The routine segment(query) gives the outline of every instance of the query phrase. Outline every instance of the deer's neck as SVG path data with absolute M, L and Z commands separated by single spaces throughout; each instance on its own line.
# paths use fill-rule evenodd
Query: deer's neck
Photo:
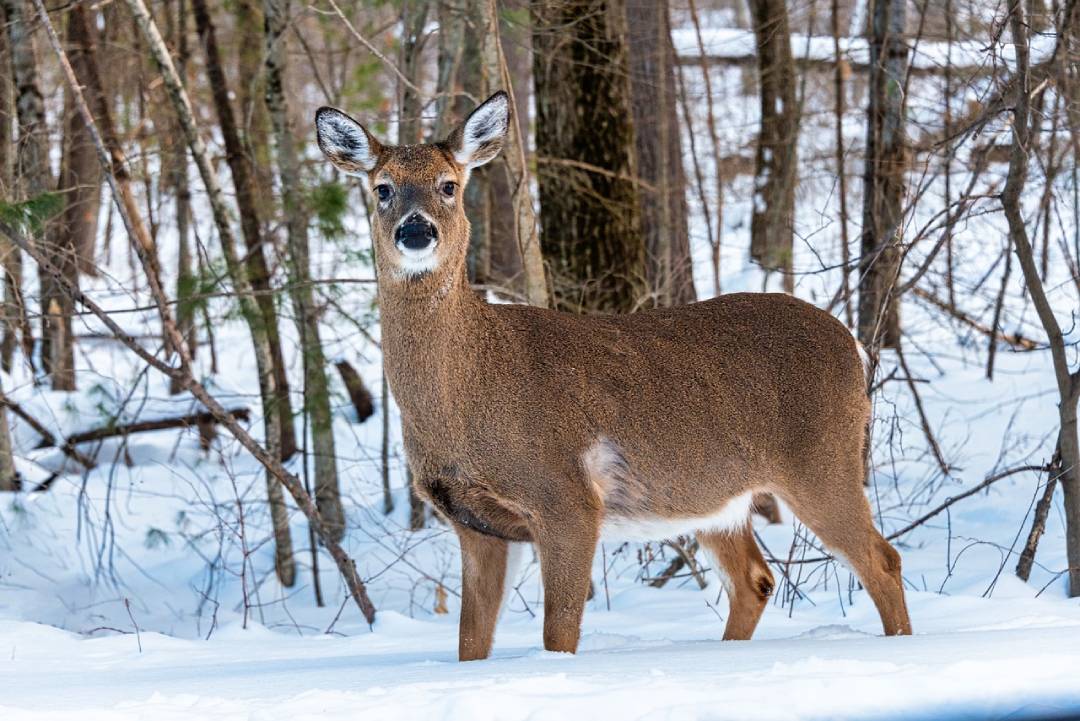
M 408 422 L 446 422 L 457 406 L 449 400 L 472 375 L 469 370 L 481 341 L 486 317 L 490 309 L 470 288 L 463 268 L 459 273 L 447 276 L 434 275 L 416 280 L 380 282 L 379 294 L 382 330 L 382 352 L 388 380 L 402 413 Z

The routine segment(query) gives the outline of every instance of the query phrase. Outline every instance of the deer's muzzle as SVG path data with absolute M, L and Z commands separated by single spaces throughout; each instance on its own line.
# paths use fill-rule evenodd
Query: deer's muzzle
M 434 225 L 418 213 L 414 213 L 399 225 L 395 233 L 395 240 L 399 247 L 413 251 L 420 251 L 434 245 L 437 240 L 438 232 Z

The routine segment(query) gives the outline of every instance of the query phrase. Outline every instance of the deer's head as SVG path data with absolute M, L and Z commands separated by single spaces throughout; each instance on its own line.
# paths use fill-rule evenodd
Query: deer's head
M 375 206 L 372 227 L 380 272 L 387 271 L 397 280 L 412 280 L 463 266 L 469 243 L 469 224 L 464 211 L 463 191 L 472 170 L 492 160 L 500 150 L 509 127 L 509 102 L 506 93 L 500 91 L 481 104 L 445 139 L 438 143 L 402 146 L 383 145 L 359 123 L 340 110 L 323 106 L 315 115 L 319 147 L 330 161 L 343 172 L 360 177 Z

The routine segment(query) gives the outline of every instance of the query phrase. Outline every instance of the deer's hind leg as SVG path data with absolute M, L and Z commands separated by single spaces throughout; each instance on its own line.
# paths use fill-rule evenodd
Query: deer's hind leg
M 698 539 L 712 557 L 729 598 L 729 614 L 724 633 L 724 640 L 749 640 L 753 634 L 775 585 L 773 576 L 767 565 L 753 536 L 752 528 L 748 523 L 743 527 L 727 531 L 717 531 L 698 534 Z
M 869 503 L 863 490 L 862 457 L 854 452 L 848 463 L 828 469 L 830 464 L 818 464 L 808 467 L 822 470 L 801 479 L 794 492 L 783 494 L 797 517 L 809 527 L 830 551 L 834 553 L 854 571 L 876 606 L 886 635 L 910 635 L 912 631 L 904 594 L 900 555 L 875 527 Z
M 482 534 L 455 523 L 454 527 L 460 540 L 462 559 L 462 593 L 459 635 L 459 661 L 485 659 L 490 653 L 493 642 L 495 629 L 504 595 L 504 585 L 506 580 L 509 543 L 505 539 Z

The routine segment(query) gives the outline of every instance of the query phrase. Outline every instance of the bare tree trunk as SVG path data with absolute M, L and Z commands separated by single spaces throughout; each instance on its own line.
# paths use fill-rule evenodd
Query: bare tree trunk
M 496 286 L 506 288 L 519 296 L 527 298 L 526 278 L 522 253 L 517 241 L 517 209 L 514 196 L 517 175 L 514 170 L 516 157 L 515 147 L 506 148 L 490 165 L 488 174 L 490 206 L 488 262 L 489 282 Z M 532 84 L 531 32 L 528 23 L 520 20 L 523 15 L 527 19 L 528 0 L 511 0 L 502 3 L 503 12 L 498 13 L 498 37 L 485 36 L 490 42 L 496 44 L 494 58 L 491 52 L 484 56 L 488 63 L 499 61 L 497 55 L 501 49 L 506 74 L 511 80 L 504 89 L 513 93 L 514 107 L 519 110 L 513 114 L 515 138 L 524 138 L 523 129 L 530 127 L 527 113 Z M 502 75 L 497 67 L 485 68 L 490 92 L 503 87 Z M 484 98 L 492 93 L 484 92 Z
M 177 325 L 193 359 L 197 357 L 198 343 L 195 320 L 195 304 L 192 299 L 196 289 L 197 278 L 195 274 L 191 244 L 191 197 L 187 164 L 188 154 L 179 123 L 171 118 L 169 123 L 177 130 L 170 140 L 168 157 L 170 182 L 173 188 L 178 248 L 178 263 L 176 285 L 177 311 Z M 187 66 L 190 56 L 188 37 L 188 23 L 187 0 L 177 0 L 175 16 L 170 3 L 167 9 L 173 44 L 177 54 L 176 69 L 183 83 L 188 83 Z M 179 394 L 182 390 L 178 379 L 170 379 L 170 394 Z
M 903 89 L 908 66 L 908 51 L 904 34 L 907 0 L 875 0 L 871 22 L 869 101 L 864 179 L 858 315 L 858 333 L 860 341 L 868 348 L 897 347 L 900 339 L 899 298 L 895 291 L 900 270 L 903 202 L 907 164 L 906 111 Z
M 674 50 L 671 39 L 667 0 L 628 0 L 626 5 L 633 109 L 642 214 L 642 227 L 647 255 L 647 268 L 650 291 L 662 307 L 696 301 L 690 256 L 685 177 L 677 111 Z
M 420 86 L 423 80 L 423 66 L 421 57 L 426 36 L 425 31 L 430 3 L 426 0 L 403 0 L 400 18 L 402 25 L 401 72 L 412 84 L 399 83 L 400 101 L 400 114 L 398 136 L 398 144 L 415 144 L 423 141 L 423 128 L 421 115 L 423 106 L 423 99 L 414 88 Z
M 36 41 L 23 0 L 0 0 L 7 19 L 7 29 L 14 85 L 16 90 L 15 102 L 18 127 L 14 175 L 19 185 L 17 197 L 25 199 L 38 197 L 53 190 L 54 184 L 49 163 L 48 140 L 43 98 L 38 82 Z M 28 363 L 34 368 L 33 346 L 34 341 L 26 307 L 21 294 L 22 281 L 21 254 L 14 252 L 7 256 L 7 299 L 16 306 L 21 330 L 23 351 Z
M 1022 212 L 1022 197 L 1027 177 L 1031 135 L 1031 84 L 1029 63 L 1028 32 L 1022 0 L 1009 0 L 1010 27 L 1016 55 L 1016 74 L 1019 81 L 1013 116 L 1013 141 L 1007 178 L 1001 199 L 1009 230 L 1009 236 L 1022 270 L 1026 287 L 1041 323 L 1046 333 L 1052 356 L 1059 394 L 1058 412 L 1060 425 L 1058 438 L 1059 478 L 1064 496 L 1066 548 L 1070 597 L 1080 597 L 1080 442 L 1077 423 L 1077 403 L 1080 398 L 1080 371 L 1069 371 L 1066 340 L 1046 294 L 1032 250 Z M 1077 2 L 1070 0 L 1063 9 L 1055 58 L 1067 44 L 1073 29 L 1072 24 Z
M 688 0 L 688 7 L 695 34 L 699 57 L 699 62 L 705 93 L 706 117 L 714 168 L 716 205 L 716 218 L 715 235 L 712 227 L 697 153 L 694 144 L 693 126 L 684 84 L 680 74 L 680 99 L 683 107 L 687 125 L 690 130 L 690 141 L 696 180 L 712 248 L 713 295 L 721 295 L 723 226 L 724 210 L 724 184 L 719 135 L 717 131 L 711 77 L 706 58 L 705 47 L 695 0 Z
M 423 84 L 423 66 L 421 57 L 426 39 L 425 31 L 430 3 L 425 0 L 404 0 L 401 7 L 402 38 L 400 67 L 403 75 L 410 83 L 399 82 L 400 102 L 400 112 L 398 134 L 398 144 L 415 144 L 423 141 L 423 129 L 421 114 L 424 100 L 415 89 Z M 411 474 L 407 474 L 407 484 L 409 491 L 410 515 L 410 530 L 417 531 L 424 527 L 426 514 L 423 500 L 415 491 Z M 479 226 L 483 220 L 470 214 L 470 220 L 475 220 Z M 468 184 L 475 190 L 479 184 L 474 179 Z M 475 258 L 475 247 L 469 255 Z M 466 202 L 470 204 L 471 198 L 466 198 Z M 477 235 L 474 228 L 473 239 Z
M 14 353 L 24 316 L 21 289 L 22 267 L 21 251 L 6 238 L 0 238 L 0 266 L 4 274 L 4 294 L 0 318 L 3 326 L 0 341 L 0 365 L 6 373 L 11 371 Z M 17 123 L 15 110 L 12 59 L 8 35 L 5 30 L 0 36 L 0 108 L 0 198 L 18 198 L 14 172 L 16 149 L 14 138 Z M 4 3 L 0 3 L 0 26 L 7 27 L 7 22 Z
M 277 462 L 282 456 L 280 438 L 282 424 L 278 417 L 282 409 L 276 401 L 277 391 L 272 343 L 262 310 L 255 299 L 249 279 L 250 267 L 241 260 L 231 226 L 223 192 L 209 158 L 206 147 L 198 133 L 190 101 L 157 30 L 141 0 L 126 0 L 162 72 L 166 87 L 206 190 L 231 280 L 238 293 L 241 311 L 251 334 L 262 400 L 267 451 Z M 277 575 L 283 585 L 290 586 L 295 582 L 295 564 L 287 513 L 279 475 L 267 472 L 268 497 L 274 531 Z M 199 4 L 206 11 L 203 0 L 195 0 L 197 15 Z M 222 81 L 220 63 L 214 74 Z M 228 116 L 231 120 L 231 110 L 226 103 Z
M 632 108 L 627 59 L 626 20 L 623 0 L 532 0 L 537 125 L 536 136 L 541 207 L 540 220 L 542 247 L 551 271 L 556 307 L 577 312 L 629 312 L 649 303 L 646 257 L 642 235 Z
M 0 36 L 0 198 L 16 198 L 14 183 L 12 162 L 14 154 L 13 134 L 15 128 L 11 60 L 7 34 L 5 30 Z M 0 5 L 0 27 L 6 27 L 7 23 L 3 5 Z
M 94 262 L 101 195 L 102 173 L 89 133 L 78 112 L 71 108 L 65 111 L 65 140 L 64 151 L 66 158 L 60 180 L 60 191 L 67 195 L 59 233 L 69 236 L 62 243 L 62 247 L 69 248 L 74 252 L 77 272 L 96 277 L 98 270 Z M 84 65 L 88 46 L 93 40 L 87 34 L 88 28 L 83 22 L 69 22 L 68 29 L 69 56 L 76 73 L 80 74 L 80 65 Z
M 65 92 L 61 169 L 57 189 L 65 203 L 58 221 L 53 229 L 54 260 L 68 278 L 77 284 L 79 271 L 96 274 L 93 259 L 100 202 L 101 168 L 84 122 L 75 108 L 69 90 Z M 72 317 L 74 310 L 71 298 L 50 280 L 42 285 L 42 301 L 48 310 L 43 317 L 42 345 L 41 354 L 45 371 L 51 375 L 53 388 L 61 390 L 76 390 Z M 85 78 L 88 49 L 91 39 L 87 34 L 90 26 L 73 18 L 68 22 L 67 35 L 69 59 L 77 75 Z
M 112 114 L 111 106 L 106 95 L 98 56 L 99 48 L 96 38 L 96 26 L 86 7 L 79 5 L 72 8 L 68 22 L 79 27 L 79 33 L 83 39 L 84 47 L 83 61 L 72 68 L 82 88 L 85 102 L 95 116 L 112 172 L 116 179 L 120 201 L 138 221 L 129 232 L 148 261 L 156 283 L 160 281 L 161 273 L 151 232 L 141 221 L 135 196 L 131 188 L 131 179 Z
M 475 106 L 473 99 L 486 98 L 490 93 L 481 70 L 484 47 L 483 2 L 462 4 L 451 0 L 440 0 L 437 10 L 439 15 L 437 92 L 441 95 L 437 105 L 439 113 L 431 138 L 435 142 L 441 141 Z M 466 214 L 470 222 L 470 246 L 467 258 L 467 269 L 470 280 L 475 283 L 488 284 L 492 281 L 490 273 L 491 226 L 494 201 L 491 191 L 491 177 L 496 172 L 497 157 L 491 164 L 472 173 L 464 192 Z M 422 24 L 427 18 L 427 8 L 423 2 L 411 2 L 404 6 L 412 15 L 401 17 L 406 30 L 405 41 L 402 46 L 402 71 L 417 85 L 421 80 Z M 416 93 L 403 87 L 403 108 L 419 107 Z M 413 126 L 414 120 L 406 113 L 409 134 L 422 133 L 422 129 Z
M 14 463 L 13 449 L 7 415 L 7 406 L 0 403 L 0 491 L 15 491 L 20 489 L 20 479 Z M 4 397 L 2 385 L 0 385 L 0 398 Z
M 841 55 L 840 35 L 839 0 L 832 0 L 830 18 L 835 60 L 834 77 L 835 159 L 838 184 L 840 237 L 842 269 L 842 296 L 845 322 L 849 328 L 853 327 L 850 280 L 850 244 L 848 230 L 847 186 L 843 122 L 845 111 L 846 78 L 850 71 L 848 65 Z
M 264 0 L 264 11 L 266 74 L 266 101 L 274 133 L 278 173 L 281 190 L 281 204 L 287 230 L 291 296 L 302 345 L 302 356 L 305 381 L 305 410 L 310 415 L 317 507 L 336 541 L 344 537 L 345 519 L 339 490 L 330 393 L 319 327 L 319 317 L 312 288 L 308 232 L 308 214 L 302 200 L 302 182 L 287 98 L 284 88 L 287 68 L 286 37 L 290 14 L 290 0 Z
M 253 288 L 260 293 L 256 297 L 271 352 L 271 370 L 274 377 L 274 388 L 265 388 L 264 405 L 268 405 L 278 427 L 276 435 L 282 459 L 286 460 L 296 453 L 297 447 L 294 423 L 279 333 L 277 315 L 271 290 L 269 268 L 266 256 L 267 250 L 259 212 L 256 174 L 250 153 L 241 140 L 217 43 L 215 29 L 205 0 L 193 0 L 192 5 L 197 29 L 204 46 L 206 58 L 206 72 L 218 117 L 226 152 L 226 160 L 230 168 L 236 191 L 236 199 L 246 251 L 247 274 Z
M 492 78 L 500 78 L 501 85 L 508 93 L 511 104 L 511 115 L 513 119 L 508 146 L 502 154 L 514 208 L 514 240 L 518 256 L 520 256 L 524 278 L 525 299 L 532 305 L 546 308 L 550 302 L 547 275 L 541 251 L 540 237 L 530 183 L 530 176 L 526 159 L 528 154 L 527 139 L 527 104 L 520 101 L 527 96 L 527 89 L 515 85 L 515 78 L 507 62 L 498 26 L 495 20 L 498 16 L 495 0 L 486 0 L 487 37 L 495 43 L 484 52 L 485 72 Z
M 1046 522 L 1050 512 L 1060 470 L 1060 454 L 1056 453 L 1049 467 L 1048 476 L 1043 493 L 1036 505 L 1029 534 L 1017 563 L 1016 574 L 1023 581 L 1028 581 L 1033 567 L 1039 541 L 1045 531 Z
M 757 144 L 751 234 L 751 257 L 768 272 L 779 271 L 783 274 L 783 287 L 788 294 L 794 291 L 794 279 L 792 274 L 794 211 L 794 194 L 797 177 L 797 145 L 799 114 L 795 93 L 795 71 L 791 48 L 787 9 L 784 0 L 749 0 L 756 38 L 761 106 L 761 124 Z

